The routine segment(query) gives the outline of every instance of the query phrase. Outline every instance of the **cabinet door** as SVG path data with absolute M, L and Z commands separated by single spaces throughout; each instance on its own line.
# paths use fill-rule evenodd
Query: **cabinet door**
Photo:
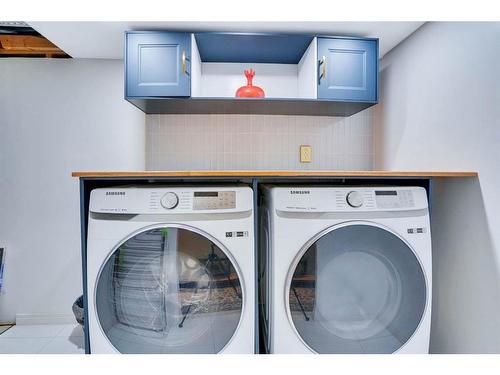
M 378 59 L 378 40 L 372 40 L 333 38 L 318 38 L 318 99 L 327 99 L 343 101 L 365 101 L 376 102 L 378 97 L 377 93 Z
M 130 32 L 126 34 L 126 97 L 190 97 L 190 73 L 191 35 L 187 33 L 153 32 L 138 33 Z

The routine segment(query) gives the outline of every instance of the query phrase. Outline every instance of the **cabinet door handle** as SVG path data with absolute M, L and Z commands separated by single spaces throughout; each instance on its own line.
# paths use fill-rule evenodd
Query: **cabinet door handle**
M 184 50 L 182 53 L 181 62 L 182 60 L 182 74 L 186 74 L 186 54 Z
M 326 69 L 327 61 L 326 56 L 323 56 L 321 60 L 319 61 L 319 65 L 322 66 L 322 71 L 320 75 L 319 79 L 321 82 L 321 79 L 325 79 L 327 74 L 327 67 Z

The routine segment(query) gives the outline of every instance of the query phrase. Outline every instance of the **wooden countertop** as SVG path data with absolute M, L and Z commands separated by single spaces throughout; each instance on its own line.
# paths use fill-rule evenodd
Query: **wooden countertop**
M 350 171 L 308 170 L 198 170 L 196 171 L 97 171 L 79 171 L 71 173 L 73 177 L 320 177 L 417 177 L 478 177 L 478 172 L 462 171 L 373 171 Z

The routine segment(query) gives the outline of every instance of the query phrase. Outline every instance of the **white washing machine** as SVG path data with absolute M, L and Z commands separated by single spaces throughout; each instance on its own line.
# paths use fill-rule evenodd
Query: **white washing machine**
M 253 193 L 250 188 L 241 186 L 219 187 L 127 187 L 96 189 L 91 192 L 89 214 L 87 253 L 87 281 L 90 348 L 92 353 L 254 353 L 255 295 Z
M 267 350 L 272 353 L 427 353 L 429 348 L 431 309 L 431 238 L 426 190 L 419 187 L 278 187 L 267 186 L 264 190 L 264 207 L 261 213 L 264 251 L 267 255 L 266 269 L 261 268 L 260 277 L 267 293 L 262 303 L 263 326 Z

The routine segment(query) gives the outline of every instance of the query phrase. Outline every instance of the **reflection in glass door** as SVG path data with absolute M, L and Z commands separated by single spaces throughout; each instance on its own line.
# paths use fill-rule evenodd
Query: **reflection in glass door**
M 321 235 L 312 245 L 307 248 L 296 265 L 289 286 L 288 298 L 290 315 L 294 326 L 304 343 L 317 353 L 393 353 L 406 343 L 417 328 L 424 313 L 426 302 L 426 281 L 420 263 L 411 249 L 405 242 L 392 233 L 380 227 L 364 224 L 353 224 L 336 228 Z
M 218 353 L 226 346 L 237 329 L 242 311 L 242 293 L 240 280 L 235 266 L 218 245 L 207 237 L 188 228 L 170 226 L 144 231 L 127 240 L 117 248 L 101 269 L 96 289 L 96 306 L 99 323 L 110 343 L 121 353 Z

